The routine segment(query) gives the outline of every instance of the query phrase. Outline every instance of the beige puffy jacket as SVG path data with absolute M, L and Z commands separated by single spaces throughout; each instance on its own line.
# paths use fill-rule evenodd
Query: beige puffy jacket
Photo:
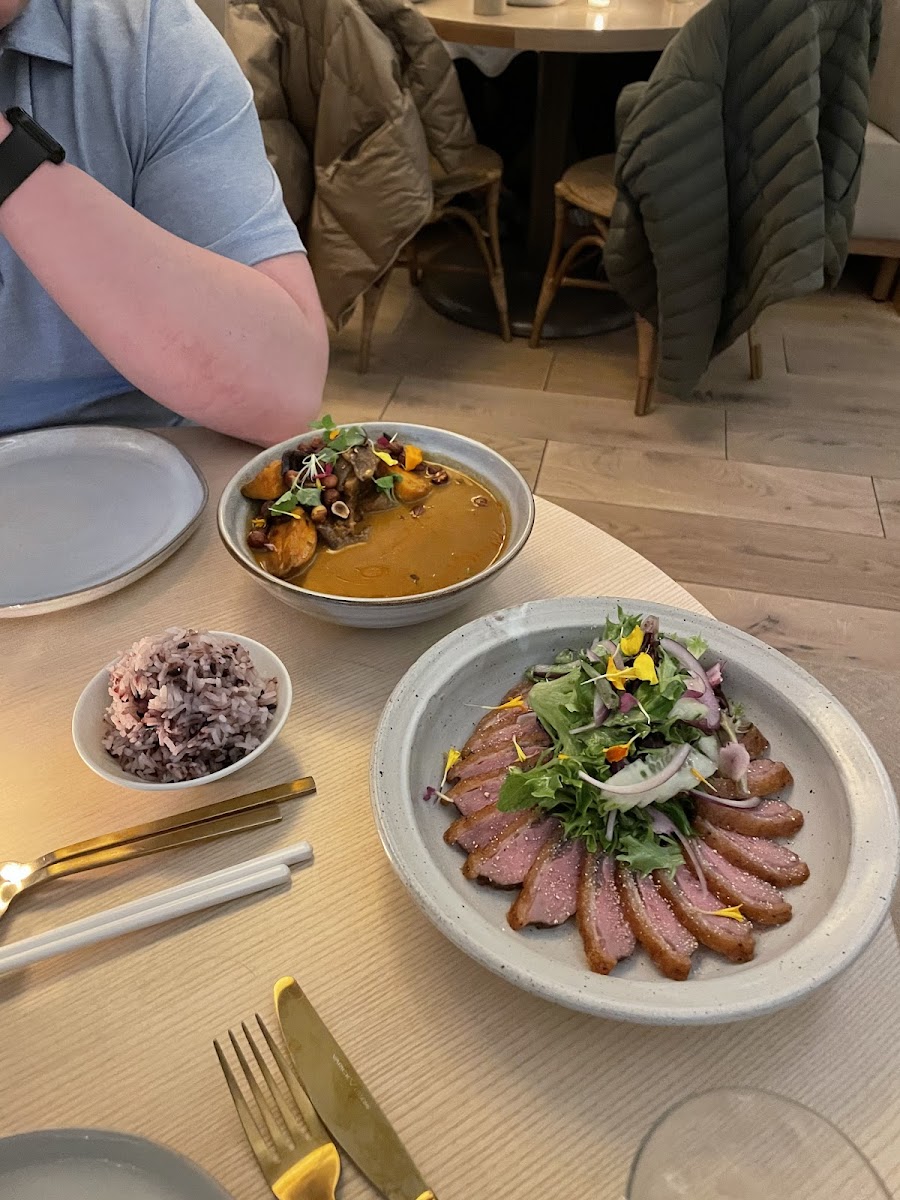
M 431 159 L 444 171 L 456 171 L 475 141 L 452 61 L 428 21 L 405 0 L 238 0 L 228 6 L 224 34 L 253 89 L 268 155 L 282 183 L 287 207 L 304 238 L 325 311 L 338 329 L 347 321 L 358 298 L 391 266 L 401 249 L 425 224 L 432 210 Z

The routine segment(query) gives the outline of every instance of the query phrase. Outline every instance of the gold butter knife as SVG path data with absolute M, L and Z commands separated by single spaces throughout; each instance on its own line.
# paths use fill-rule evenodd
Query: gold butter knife
M 436 1200 L 387 1118 L 295 980 L 286 976 L 275 984 L 275 1003 L 286 1045 L 294 1067 L 319 1116 L 334 1138 L 379 1191 L 390 1200 Z

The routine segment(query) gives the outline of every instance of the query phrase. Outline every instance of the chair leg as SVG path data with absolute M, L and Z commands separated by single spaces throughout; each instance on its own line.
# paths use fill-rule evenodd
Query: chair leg
M 561 197 L 557 196 L 555 200 L 555 224 L 551 249 L 533 321 L 529 344 L 533 348 L 539 348 L 542 330 L 548 312 L 558 290 L 561 277 L 557 278 L 557 268 L 561 251 L 567 212 L 567 205 Z
M 873 299 L 877 301 L 885 301 L 889 299 L 900 268 L 900 259 L 886 257 L 882 259 L 873 291 Z
M 759 340 L 755 327 L 751 327 L 747 334 L 749 351 L 750 369 L 750 376 L 751 380 L 758 381 L 763 377 L 763 347 Z
M 384 294 L 390 273 L 389 269 L 381 278 L 375 281 L 363 295 L 363 307 L 362 324 L 357 369 L 360 374 L 368 373 L 370 358 L 371 344 L 375 322 L 380 304 Z
M 493 265 L 491 284 L 497 306 L 500 323 L 501 336 L 504 341 L 511 342 L 512 336 L 510 325 L 508 302 L 499 231 L 499 207 L 501 191 L 501 182 L 499 179 L 487 189 L 486 206 L 489 236 L 489 244 Z
M 501 334 L 506 341 L 512 341 L 509 323 L 505 279 L 502 266 L 496 266 L 480 223 L 470 211 L 456 206 L 448 206 L 441 211 L 441 219 L 458 219 L 466 225 L 472 234 L 484 262 L 497 309 L 501 328 Z
M 645 416 L 650 409 L 654 387 L 657 334 L 653 326 L 640 315 L 635 314 L 638 349 L 638 378 L 635 411 L 636 416 Z
M 421 269 L 419 264 L 417 248 L 414 238 L 406 246 L 405 252 L 410 284 L 413 288 L 418 287 L 421 280 Z

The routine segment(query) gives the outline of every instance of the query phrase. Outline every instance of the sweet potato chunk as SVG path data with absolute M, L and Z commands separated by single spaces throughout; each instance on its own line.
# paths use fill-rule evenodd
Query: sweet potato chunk
M 270 526 L 268 533 L 270 544 L 274 546 L 274 550 L 262 551 L 257 555 L 260 565 L 269 573 L 280 578 L 286 578 L 299 571 L 309 563 L 315 553 L 317 542 L 316 528 L 303 508 L 298 506 L 290 520 Z
M 399 501 L 406 504 L 412 504 L 422 500 L 430 492 L 432 485 L 425 476 L 408 471 L 399 466 L 389 468 L 395 477 L 394 494 Z
M 277 500 L 285 491 L 282 476 L 282 462 L 280 458 L 274 460 L 268 464 L 248 483 L 241 487 L 241 493 L 245 498 L 255 500 Z

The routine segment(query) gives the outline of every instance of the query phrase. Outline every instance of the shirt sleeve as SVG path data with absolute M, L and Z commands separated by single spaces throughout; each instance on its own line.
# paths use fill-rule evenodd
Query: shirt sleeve
M 304 249 L 296 228 L 286 210 L 277 176 L 266 156 L 251 89 L 226 43 L 193 0 L 150 0 L 148 23 L 145 84 L 146 136 L 143 155 L 135 174 L 133 206 L 155 223 L 187 241 L 247 265 Z

